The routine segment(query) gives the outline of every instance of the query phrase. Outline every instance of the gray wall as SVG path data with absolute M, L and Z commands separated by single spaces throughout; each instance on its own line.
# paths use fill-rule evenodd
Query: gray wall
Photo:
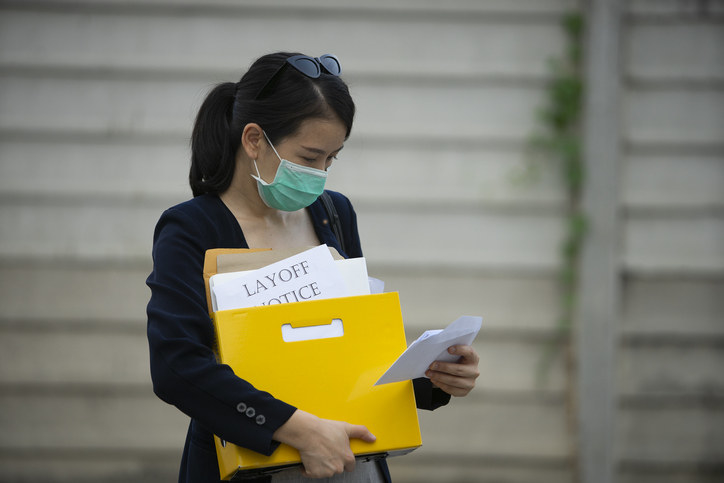
M 619 413 L 614 438 L 622 482 L 715 481 L 723 478 L 724 441 L 724 297 L 724 1 L 705 2 L 632 2 L 622 23 L 621 112 L 620 226 L 621 230 L 620 275 L 621 301 L 618 340 L 617 388 Z
M 258 54 L 279 49 L 339 55 L 359 109 L 354 132 L 330 177 L 330 187 L 345 192 L 355 204 L 370 272 L 400 292 L 409 339 L 429 328 L 440 328 L 461 314 L 482 314 L 485 326 L 476 343 L 481 358 L 479 386 L 470 396 L 432 414 L 421 413 L 424 448 L 390 462 L 396 481 L 573 482 L 577 439 L 567 422 L 566 388 L 572 380 L 561 359 L 556 359 L 545 382 L 535 380 L 543 352 L 554 339 L 557 314 L 556 271 L 562 227 L 561 191 L 555 172 L 544 170 L 536 183 L 520 183 L 526 147 L 547 80 L 546 59 L 563 51 L 560 17 L 573 2 L 558 0 L 345 1 L 232 1 L 141 0 L 55 1 L 0 1 L 0 481 L 174 481 L 188 419 L 150 392 L 144 313 L 152 228 L 163 209 L 190 196 L 186 183 L 189 127 L 203 96 L 216 81 L 235 80 Z M 622 151 L 616 197 L 620 207 L 620 265 L 615 268 L 622 301 L 611 323 L 616 337 L 616 424 L 612 431 L 619 481 L 700 482 L 721 478 L 724 469 L 724 96 L 724 9 L 721 2 L 638 1 L 625 4 L 621 27 L 620 120 Z M 707 3 L 709 14 L 696 10 Z

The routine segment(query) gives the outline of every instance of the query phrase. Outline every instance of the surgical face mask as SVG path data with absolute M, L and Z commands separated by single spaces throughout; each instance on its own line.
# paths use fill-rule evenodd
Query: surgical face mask
M 297 211 L 312 204 L 323 192 L 328 172 L 321 170 L 296 164 L 281 158 L 265 133 L 264 135 L 280 161 L 274 180 L 270 183 L 265 182 L 261 177 L 255 160 L 254 160 L 257 176 L 251 175 L 257 182 L 258 191 L 265 204 L 269 207 L 288 212 Z

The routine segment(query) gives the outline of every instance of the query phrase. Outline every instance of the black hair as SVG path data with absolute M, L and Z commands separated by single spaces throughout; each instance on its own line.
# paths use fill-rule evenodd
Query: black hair
M 312 118 L 330 118 L 336 116 L 346 127 L 346 137 L 350 135 L 355 111 L 355 106 L 345 82 L 339 77 L 324 72 L 316 79 L 309 78 L 291 66 L 280 68 L 293 53 L 279 52 L 263 56 L 254 62 L 238 83 L 227 82 L 216 85 L 209 93 L 199 109 L 191 137 L 191 164 L 189 181 L 194 196 L 210 193 L 219 194 L 229 187 L 234 173 L 236 157 L 244 127 L 249 123 L 257 123 L 262 127 L 272 143 L 276 144 L 297 131 L 304 120 Z

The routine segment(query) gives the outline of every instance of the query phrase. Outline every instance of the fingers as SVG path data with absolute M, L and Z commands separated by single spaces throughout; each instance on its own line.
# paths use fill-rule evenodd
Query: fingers
M 358 439 L 370 443 L 376 440 L 375 436 L 363 425 L 353 425 L 345 422 L 328 420 L 320 420 L 320 427 L 309 437 L 316 439 L 307 446 L 299 449 L 304 468 L 303 473 L 305 477 L 314 478 L 327 478 L 346 471 L 350 472 L 354 470 L 356 465 L 355 456 L 350 447 L 350 438 Z
M 449 394 L 458 397 L 466 396 L 474 387 L 476 376 L 467 377 L 455 376 L 446 373 L 433 371 L 428 370 L 426 374 L 433 384 Z
M 473 364 L 477 366 L 479 362 L 479 357 L 477 353 L 472 346 L 466 345 L 455 345 L 448 348 L 448 353 L 458 355 L 462 358 L 458 363 L 468 363 Z
M 356 464 L 356 460 L 354 456 L 354 454 L 350 453 L 351 457 L 346 459 L 345 460 L 343 470 L 346 472 L 353 472 L 355 468 Z
M 362 440 L 369 443 L 376 441 L 376 437 L 364 426 L 360 425 L 352 425 L 350 424 L 347 429 L 348 438 L 352 439 L 354 438 Z
M 335 455 L 312 455 L 300 453 L 302 460 L 303 468 L 302 473 L 305 477 L 312 478 L 329 478 L 344 472 L 351 472 L 355 469 L 356 461 L 355 457 L 348 445 L 346 448 L 339 448 Z
M 471 377 L 474 379 L 479 376 L 478 363 L 479 365 L 479 356 L 471 346 L 463 345 L 457 345 L 449 347 L 448 352 L 455 355 L 459 355 L 460 359 L 456 362 L 449 362 L 437 361 L 433 362 L 429 368 L 431 371 L 443 373 L 461 377 Z
M 314 472 L 307 473 L 307 477 L 318 478 L 329 478 L 344 472 L 350 472 L 354 471 L 356 464 L 355 454 L 350 450 L 348 445 L 343 451 L 342 449 L 343 455 L 339 456 L 334 460 L 326 460 L 318 463 L 317 467 Z
M 475 381 L 479 375 L 478 365 L 479 361 L 479 357 L 475 351 L 471 346 L 460 345 L 450 347 L 448 351 L 452 354 L 460 355 L 461 357 L 458 362 L 447 362 L 437 361 L 432 364 L 426 374 L 432 383 L 447 393 L 457 397 L 466 396 L 474 387 Z
M 470 365 L 466 364 L 437 361 L 430 365 L 429 369 L 430 371 L 457 377 L 476 379 L 479 375 L 479 371 L 477 365 Z
M 335 462 L 328 462 L 313 464 L 303 461 L 303 464 L 301 472 L 304 477 L 309 478 L 330 478 L 336 475 L 342 474 L 344 472 L 350 472 L 354 471 L 356 461 L 352 453 L 351 457 Z

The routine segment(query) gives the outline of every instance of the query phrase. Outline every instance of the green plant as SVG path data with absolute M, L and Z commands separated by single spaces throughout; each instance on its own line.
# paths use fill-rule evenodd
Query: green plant
M 559 283 L 559 311 L 556 335 L 546 346 L 539 365 L 536 379 L 541 386 L 545 383 L 552 363 L 557 357 L 564 356 L 567 428 L 571 445 L 570 450 L 574 476 L 578 474 L 577 430 L 576 411 L 576 368 L 572 330 L 578 298 L 579 261 L 586 234 L 587 221 L 581 205 L 585 176 L 583 158 L 581 121 L 584 84 L 582 72 L 584 19 L 580 12 L 573 12 L 564 16 L 562 24 L 566 39 L 566 47 L 562 56 L 549 62 L 551 77 L 547 85 L 545 105 L 537 112 L 540 131 L 532 137 L 529 147 L 533 162 L 531 166 L 534 174 L 545 164 L 551 164 L 560 175 L 563 192 L 564 232 L 560 250 Z
M 562 186 L 564 190 L 563 204 L 565 230 L 561 246 L 559 275 L 560 293 L 557 335 L 553 343 L 548 346 L 542 362 L 539 366 L 539 381 L 545 379 L 551 362 L 561 345 L 568 345 L 577 300 L 578 262 L 586 231 L 586 219 L 581 207 L 581 199 L 584 183 L 584 168 L 582 156 L 582 142 L 581 125 L 583 90 L 582 57 L 583 16 L 578 12 L 566 14 L 562 23 L 567 41 L 563 57 L 549 60 L 551 76 L 547 86 L 545 104 L 537 113 L 540 130 L 531 139 L 529 148 L 534 160 L 529 166 L 531 174 L 535 174 L 543 164 L 553 164 L 556 171 L 560 173 Z

